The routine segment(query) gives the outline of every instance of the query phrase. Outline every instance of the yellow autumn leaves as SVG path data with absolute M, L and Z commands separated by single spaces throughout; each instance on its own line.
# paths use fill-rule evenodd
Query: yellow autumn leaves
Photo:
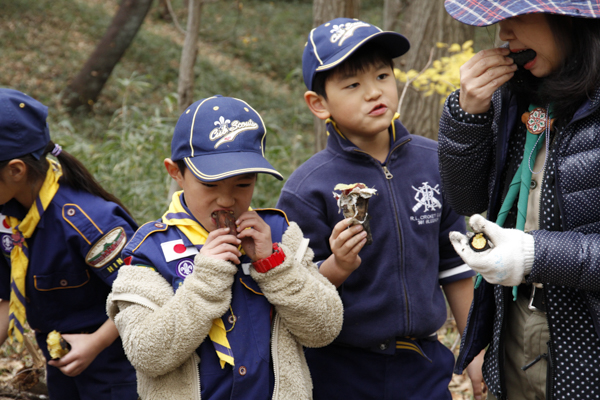
M 420 72 L 412 69 L 406 72 L 402 71 L 398 69 L 394 69 L 394 73 L 397 80 L 404 83 L 409 82 L 417 91 L 424 92 L 423 96 L 430 96 L 435 93 L 439 94 L 445 98 L 453 91 L 460 87 L 460 75 L 459 68 L 475 54 L 473 50 L 473 41 L 469 40 L 462 45 L 455 43 L 451 45 L 444 43 L 437 43 L 437 48 L 446 50 L 450 55 L 437 59 L 432 62 L 430 67 Z

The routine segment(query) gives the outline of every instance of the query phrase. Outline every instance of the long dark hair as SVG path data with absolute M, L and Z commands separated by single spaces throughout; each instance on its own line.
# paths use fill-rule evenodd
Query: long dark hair
M 82 163 L 66 151 L 62 150 L 58 156 L 56 156 L 62 167 L 62 175 L 59 180 L 59 184 L 64 184 L 89 193 L 104 199 L 104 200 L 116 203 L 131 215 L 127 209 L 118 198 L 104 189 Z M 43 154 L 37 159 L 30 154 L 18 158 L 27 166 L 27 180 L 31 183 L 38 182 L 45 179 L 49 165 L 46 157 L 55 147 L 54 141 L 49 141 L 44 150 Z M 12 160 L 0 161 L 0 171 Z
M 568 122 L 581 104 L 591 97 L 595 90 L 600 87 L 600 19 L 578 18 L 549 14 L 545 14 L 548 20 L 558 47 L 565 55 L 561 66 L 549 76 L 542 78 L 536 77 L 526 70 L 520 68 L 508 84 L 509 88 L 526 102 L 542 105 L 553 104 L 554 116 L 561 125 Z

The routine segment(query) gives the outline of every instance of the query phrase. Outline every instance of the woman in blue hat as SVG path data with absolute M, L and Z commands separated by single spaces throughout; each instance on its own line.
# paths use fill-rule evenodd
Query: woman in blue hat
M 506 46 L 481 51 L 461 67 L 461 89 L 448 96 L 440 123 L 439 141 L 440 165 L 445 194 L 456 212 L 471 216 L 470 223 L 475 233 L 484 233 L 490 249 L 476 248 L 467 236 L 451 232 L 451 240 L 464 261 L 484 278 L 478 280 L 468 326 L 455 372 L 461 372 L 471 359 L 487 347 L 482 375 L 492 396 L 499 399 L 600 399 L 600 206 L 600 19 L 600 1 L 592 1 L 489 1 L 445 0 L 446 9 L 456 19 L 469 25 L 484 26 L 499 23 L 499 38 L 506 42 Z M 481 396 L 481 388 L 474 387 L 475 394 Z M 478 214 L 486 211 L 486 218 Z
M 117 198 L 104 190 L 80 162 L 51 141 L 47 121 L 47 106 L 16 90 L 0 89 L 0 235 L 1 242 L 0 275 L 0 345 L 7 337 L 20 342 L 28 339 L 24 334 L 26 320 L 35 333 L 37 342 L 47 360 L 47 382 L 50 399 L 116 399 L 137 400 L 135 371 L 126 357 L 114 323 L 106 316 L 105 303 L 122 261 L 119 253 L 138 226 Z M 50 352 L 46 345 L 48 334 L 54 331 L 61 333 L 69 352 L 61 356 Z

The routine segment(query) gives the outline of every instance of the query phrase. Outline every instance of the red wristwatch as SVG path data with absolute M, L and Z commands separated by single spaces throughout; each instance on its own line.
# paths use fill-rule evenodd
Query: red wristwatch
M 285 254 L 281 248 L 279 247 L 278 243 L 273 243 L 273 252 L 270 256 L 256 261 L 252 263 L 256 271 L 260 273 L 264 273 L 282 264 L 285 259 Z

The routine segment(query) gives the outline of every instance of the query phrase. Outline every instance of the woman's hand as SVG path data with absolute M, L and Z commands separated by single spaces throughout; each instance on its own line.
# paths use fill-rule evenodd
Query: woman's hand
M 461 77 L 460 82 L 461 87 L 460 91 L 459 102 L 462 109 L 466 112 L 472 114 L 480 114 L 486 112 L 490 108 L 492 96 L 496 90 L 513 77 L 514 73 L 517 69 L 517 66 L 511 58 L 506 57 L 511 51 L 506 48 L 496 48 L 485 50 L 479 52 L 463 65 L 460 69 L 460 73 Z

